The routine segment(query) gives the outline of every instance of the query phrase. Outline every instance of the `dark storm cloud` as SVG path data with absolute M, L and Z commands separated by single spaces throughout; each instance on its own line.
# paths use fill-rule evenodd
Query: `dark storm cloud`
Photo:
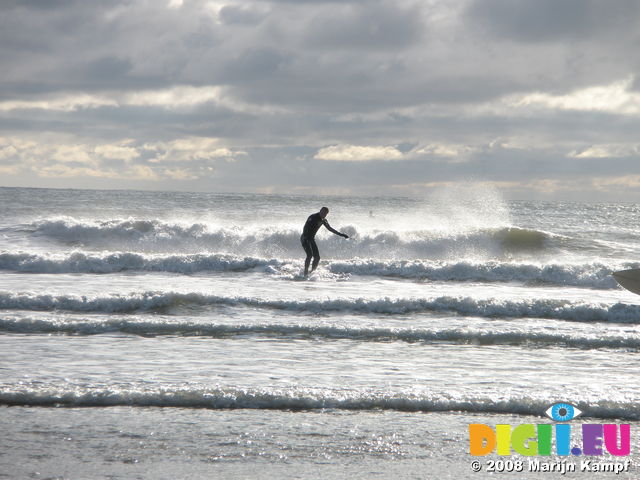
M 18 8 L 25 9 L 34 9 L 51 10 L 65 7 L 78 5 L 80 3 L 87 3 L 76 0 L 6 0 L 2 3 L 6 9 Z
M 502 55 L 504 59 L 494 73 L 518 80 L 526 89 L 559 93 L 617 80 L 640 71 L 640 58 L 632 53 L 640 47 L 640 3 L 635 0 L 621 0 L 613 3 L 600 0 L 472 0 L 464 11 L 462 17 L 469 33 L 487 49 L 483 56 Z
M 288 89 L 302 83 L 309 87 L 318 86 L 328 79 L 335 80 L 327 87 L 337 91 L 343 87 L 362 88 L 375 74 L 371 67 L 383 74 L 385 69 L 393 71 L 401 62 L 375 59 L 376 51 L 406 47 L 420 39 L 421 23 L 418 8 L 377 2 L 366 3 L 314 4 L 307 10 L 304 6 L 233 4 L 222 7 L 218 15 L 223 25 L 218 24 L 202 2 L 187 2 L 179 9 L 163 8 L 159 1 L 153 8 L 137 2 L 95 5 L 90 2 L 68 3 L 43 13 L 25 6 L 3 9 L 4 27 L 0 33 L 0 42 L 9 47 L 1 51 L 12 66 L 11 73 L 0 80 L 4 95 L 74 89 L 135 88 L 189 84 L 252 83 L 256 98 L 262 96 L 264 100 L 277 99 L 277 90 L 281 85 Z M 296 93 L 305 98 L 309 90 L 294 88 L 289 96 L 281 96 L 280 101 L 297 101 Z M 368 59 L 358 52 L 350 54 L 344 49 L 368 50 L 374 58 Z M 246 24 L 267 20 L 258 29 L 247 30 Z M 283 75 L 275 79 L 270 75 L 279 70 Z M 317 55 L 324 55 L 319 63 Z
M 265 18 L 267 14 L 266 10 L 261 9 L 258 7 L 250 5 L 226 5 L 220 9 L 219 15 L 222 23 L 230 25 L 235 24 L 255 25 L 261 22 Z
M 38 3 L 1 6 L 0 41 L 0 59 L 11 67 L 0 81 L 1 90 L 5 97 L 9 94 L 66 90 L 83 90 L 155 87 L 161 85 L 171 85 L 180 79 L 181 74 L 192 55 L 201 55 L 220 41 L 215 32 L 217 26 L 209 19 L 194 15 L 186 16 L 164 6 L 158 8 L 134 1 L 110 2 L 70 2 L 60 2 L 57 8 L 42 9 Z
M 404 7 L 391 3 L 371 2 L 363 5 L 347 3 L 320 11 L 305 26 L 305 44 L 312 48 L 367 49 L 378 50 L 396 49 L 412 45 L 421 38 L 422 26 L 420 18 L 420 10 L 417 6 Z
M 285 68 L 290 58 L 286 54 L 276 49 L 268 47 L 260 47 L 245 50 L 241 52 L 234 58 L 228 60 L 219 75 L 220 80 L 225 84 L 230 83 L 249 84 L 263 83 L 274 74 Z
M 501 36 L 507 39 L 524 42 L 549 42 L 594 39 L 602 36 L 619 35 L 633 32 L 633 28 L 637 28 L 640 11 L 640 3 L 635 0 L 619 0 L 612 2 L 596 0 L 474 0 L 466 13 L 469 22 L 482 25 L 487 31 Z

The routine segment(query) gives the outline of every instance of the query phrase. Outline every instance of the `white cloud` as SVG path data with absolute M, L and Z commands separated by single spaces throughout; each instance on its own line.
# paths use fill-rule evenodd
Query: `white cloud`
M 72 95 L 66 94 L 53 96 L 47 99 L 31 100 L 11 100 L 0 102 L 0 111 L 25 110 L 37 109 L 38 110 L 47 110 L 69 112 L 73 112 L 82 109 L 96 108 L 108 106 L 118 106 L 118 102 L 114 100 L 101 95 L 95 95 L 79 93 Z
M 36 176 L 47 178 L 61 178 L 84 177 L 113 178 L 117 178 L 120 176 L 114 171 L 100 168 L 74 167 L 60 163 L 56 163 L 51 165 L 42 166 L 38 168 L 32 168 L 32 171 L 38 175 Z
M 590 146 L 582 150 L 575 150 L 569 153 L 568 156 L 574 158 L 620 158 L 632 156 L 636 156 L 640 154 L 640 145 L 636 144 L 601 144 Z
M 170 108 L 192 107 L 201 104 L 209 102 L 220 102 L 222 95 L 222 88 L 217 86 L 193 87 L 189 86 L 177 86 L 169 89 L 151 90 L 143 90 L 130 93 L 121 98 L 119 104 L 127 106 L 158 106 Z
M 6 146 L 0 146 L 0 160 L 7 159 L 13 157 L 17 155 L 18 151 L 13 145 L 10 145 Z
M 121 160 L 126 162 L 134 159 L 140 157 L 140 152 L 136 147 L 127 146 L 133 142 L 131 139 L 123 142 L 114 144 L 103 144 L 95 147 L 94 152 L 101 157 L 108 159 Z
M 594 111 L 628 115 L 635 115 L 640 113 L 640 93 L 632 91 L 633 77 L 628 77 L 606 85 L 583 88 L 564 95 L 555 95 L 539 92 L 522 95 L 507 97 L 504 101 L 506 105 L 517 108 L 538 107 L 557 110 Z
M 124 93 L 120 92 L 106 91 L 99 94 L 73 93 L 49 95 L 45 98 L 0 101 L 0 112 L 10 112 L 16 110 L 36 110 L 69 112 L 107 107 L 157 107 L 173 110 L 194 108 L 209 103 L 234 112 L 265 115 L 289 112 L 286 108 L 265 104 L 254 104 L 235 98 L 228 89 L 220 86 L 204 86 L 196 87 L 185 85 L 181 85 L 163 89 L 142 89 Z
M 334 161 L 347 161 L 356 162 L 378 160 L 402 160 L 404 156 L 396 147 L 390 146 L 368 146 L 346 145 L 336 145 L 322 148 L 317 152 L 314 158 L 319 160 Z
M 161 177 L 154 169 L 146 165 L 133 165 L 127 169 L 124 173 L 126 176 L 123 178 L 127 178 L 127 177 L 140 180 L 153 180 L 151 181 L 159 180 Z
M 172 168 L 174 169 L 164 169 L 162 172 L 164 177 L 176 180 L 197 180 L 199 176 L 188 170 L 184 169 Z
M 184 0 L 169 0 L 168 4 L 168 8 L 173 9 L 178 9 L 182 7 L 184 2 Z
M 96 144 L 71 138 L 58 138 L 56 144 L 50 136 L 45 135 L 38 138 L 29 139 L 6 137 L 0 137 L 0 160 L 3 160 L 2 172 L 11 176 L 21 171 L 28 171 L 37 177 L 58 178 L 90 177 L 129 180 L 157 181 L 165 179 L 182 180 L 195 180 L 213 174 L 215 161 L 230 162 L 247 153 L 223 146 L 218 138 L 190 137 L 176 139 L 168 142 L 154 142 L 137 145 L 133 139 L 127 139 L 117 142 Z M 115 160 L 123 163 L 114 165 Z
M 637 192 L 640 187 L 640 175 L 626 175 L 624 176 L 600 177 L 594 178 L 592 182 L 595 188 L 602 191 L 608 191 L 612 189 L 619 190 L 633 190 Z
M 14 165 L 12 166 L 0 166 L 0 174 L 9 176 L 17 174 L 20 170 L 18 166 Z
M 55 145 L 51 154 L 50 158 L 56 162 L 61 163 L 81 163 L 96 166 L 98 163 L 97 159 L 92 155 L 92 150 L 90 146 L 79 144 L 65 144 L 61 145 Z
M 430 143 L 416 148 L 411 153 L 412 156 L 424 155 L 445 158 L 462 161 L 471 153 L 477 150 L 477 148 L 469 145 L 434 143 Z
M 238 151 L 233 151 L 228 148 L 221 145 L 220 140 L 216 138 L 200 137 L 189 137 L 166 142 L 147 143 L 143 146 L 147 151 L 157 152 L 154 158 L 150 161 L 154 163 L 159 163 L 168 161 L 175 162 L 187 162 L 197 160 L 213 160 L 221 158 L 229 158 L 239 155 L 244 155 L 246 152 Z

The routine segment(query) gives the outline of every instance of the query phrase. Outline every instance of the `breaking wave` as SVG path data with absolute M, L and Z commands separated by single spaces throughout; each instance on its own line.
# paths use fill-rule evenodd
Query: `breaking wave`
M 285 262 L 273 259 L 264 259 L 253 257 L 240 257 L 223 254 L 151 255 L 126 252 L 119 252 L 107 254 L 89 254 L 77 252 L 71 254 L 51 255 L 45 255 L 25 253 L 0 253 L 0 270 L 7 270 L 23 273 L 111 273 L 127 271 L 163 272 L 180 273 L 242 271 L 257 269 L 269 270 L 270 268 L 284 266 Z
M 163 311 L 182 307 L 199 306 L 218 306 L 245 307 L 315 313 L 347 312 L 361 314 L 387 314 L 400 315 L 416 313 L 452 313 L 463 316 L 475 316 L 497 318 L 543 318 L 587 322 L 640 323 L 640 305 L 621 304 L 575 303 L 568 300 L 549 299 L 521 300 L 477 299 L 459 296 L 443 296 L 435 298 L 353 298 L 318 300 L 263 299 L 251 297 L 209 295 L 198 293 L 156 292 L 149 291 L 124 295 L 98 296 L 52 295 L 0 292 L 0 309 L 11 309 L 45 311 L 57 310 L 79 312 L 130 313 L 148 311 Z
M 611 275 L 613 269 L 600 263 L 586 264 L 547 264 L 543 265 L 505 262 L 484 262 L 480 263 L 466 262 L 444 263 L 440 262 L 354 260 L 350 261 L 333 261 L 327 267 L 332 273 L 380 276 L 439 281 L 452 281 L 461 282 L 468 281 L 491 282 L 522 282 L 528 284 L 540 284 L 573 286 L 603 289 L 615 289 L 618 285 Z
M 120 219 L 100 221 L 83 221 L 69 218 L 40 220 L 25 227 L 33 236 L 57 241 L 65 245 L 79 248 L 141 252 L 171 252 L 194 253 L 203 251 L 241 255 L 270 256 L 280 258 L 300 257 L 299 228 L 272 227 L 261 229 L 242 227 L 223 228 L 203 223 L 171 223 L 155 219 L 150 220 Z M 330 243 L 332 255 L 336 258 L 449 258 L 462 255 L 508 256 L 552 250 L 566 243 L 560 236 L 541 231 L 514 227 L 504 227 L 473 229 L 465 232 L 419 231 L 407 232 L 381 231 L 361 232 L 353 226 L 339 227 L 351 236 L 351 240 L 346 242 L 333 236 L 318 239 L 324 243 Z
M 638 264 L 624 264 L 615 269 L 600 263 L 584 264 L 541 264 L 490 261 L 486 262 L 453 262 L 356 259 L 329 261 L 326 265 L 331 273 L 343 275 L 360 275 L 422 280 L 463 282 L 468 281 L 491 282 L 520 282 L 531 285 L 538 284 L 572 286 L 602 289 L 616 289 L 617 284 L 611 275 L 611 271 L 629 268 L 636 268 Z M 126 252 L 92 254 L 80 252 L 65 254 L 0 253 L 0 269 L 23 273 L 111 273 L 128 271 L 163 272 L 186 274 L 201 272 L 237 272 L 256 271 L 276 275 L 300 270 L 301 260 L 285 260 L 225 254 L 188 254 L 154 255 Z
M 106 407 L 111 406 L 168 407 L 219 409 L 315 410 L 330 409 L 361 411 L 375 409 L 414 412 L 463 412 L 531 415 L 538 416 L 558 399 L 542 396 L 532 397 L 458 397 L 445 394 L 379 391 L 373 390 L 342 390 L 298 387 L 284 388 L 257 388 L 209 387 L 196 385 L 155 387 L 128 385 L 123 387 L 95 388 L 72 385 L 51 387 L 26 385 L 12 387 L 6 386 L 0 387 L 0 404 L 18 406 Z M 636 402 L 594 401 L 586 404 L 579 398 L 564 398 L 565 401 L 573 403 L 583 412 L 583 416 L 599 418 L 640 419 L 640 405 Z
M 342 339 L 359 341 L 382 342 L 398 341 L 411 343 L 422 342 L 443 342 L 482 345 L 554 345 L 582 349 L 614 348 L 640 350 L 640 336 L 570 334 L 562 331 L 528 331 L 524 330 L 490 331 L 467 328 L 432 329 L 420 328 L 358 327 L 333 325 L 273 324 L 227 324 L 192 322 L 176 320 L 160 321 L 133 319 L 83 320 L 68 320 L 28 318 L 6 318 L 0 318 L 0 331 L 20 333 L 83 335 L 93 335 L 116 332 L 147 337 L 166 335 L 175 336 L 198 336 L 214 338 L 226 338 L 249 335 L 270 338 L 292 337 L 305 338 Z

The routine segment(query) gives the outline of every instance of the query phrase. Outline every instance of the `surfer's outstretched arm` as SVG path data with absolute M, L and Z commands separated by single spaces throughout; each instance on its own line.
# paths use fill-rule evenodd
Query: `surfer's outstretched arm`
M 336 230 L 332 228 L 326 220 L 323 220 L 323 223 L 326 228 L 331 232 L 346 239 L 350 238 L 347 235 Z

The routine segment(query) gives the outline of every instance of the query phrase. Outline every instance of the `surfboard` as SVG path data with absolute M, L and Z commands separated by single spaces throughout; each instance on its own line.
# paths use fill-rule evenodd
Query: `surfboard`
M 619 284 L 626 289 L 636 294 L 640 294 L 640 269 L 630 269 L 612 273 L 612 275 Z

